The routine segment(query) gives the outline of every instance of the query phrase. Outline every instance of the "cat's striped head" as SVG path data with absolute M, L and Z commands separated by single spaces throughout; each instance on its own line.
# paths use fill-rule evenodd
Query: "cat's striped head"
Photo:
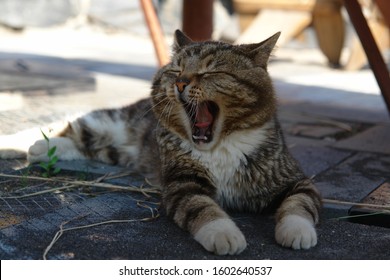
M 260 127 L 274 115 L 276 108 L 275 96 L 271 80 L 267 72 L 267 63 L 272 50 L 280 34 L 277 33 L 268 39 L 258 44 L 235 45 L 219 42 L 194 42 L 179 31 L 176 31 L 171 63 L 165 66 L 156 74 L 153 84 L 152 96 L 155 114 L 162 125 L 195 145 L 197 149 L 208 150 L 216 146 L 223 138 L 235 131 L 253 129 Z

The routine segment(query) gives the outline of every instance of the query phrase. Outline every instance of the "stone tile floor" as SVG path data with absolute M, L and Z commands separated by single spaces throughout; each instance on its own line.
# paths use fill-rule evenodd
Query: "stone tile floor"
M 22 178 L 0 176 L 0 259 L 40 259 L 44 257 L 51 259 L 291 259 L 390 259 L 390 228 L 352 223 L 354 218 L 347 219 L 351 205 L 344 202 L 359 202 L 372 191 L 390 181 L 390 125 L 388 115 L 369 70 L 351 73 L 326 68 L 318 51 L 311 49 L 280 48 L 269 68 L 274 79 L 279 99 L 279 115 L 289 147 L 308 176 L 313 178 L 327 201 L 324 205 L 323 218 L 318 228 L 319 242 L 316 248 L 305 251 L 295 251 L 282 248 L 275 244 L 273 237 L 274 226 L 272 217 L 232 213 L 235 220 L 246 236 L 249 246 L 240 256 L 217 257 L 206 252 L 184 232 L 167 219 L 159 204 L 159 195 L 148 193 L 147 183 L 141 178 L 125 169 L 88 161 L 60 162 L 61 176 L 72 180 L 95 182 L 89 187 L 75 186 L 75 183 L 30 179 L 26 174 L 39 176 L 38 167 L 29 167 L 24 160 L 0 160 L 0 173 L 8 175 L 18 175 Z M 156 70 L 152 47 L 148 38 L 119 34 L 108 35 L 85 30 L 72 32 L 60 28 L 47 31 L 33 30 L 21 35 L 2 33 L 7 39 L 0 47 L 0 134 L 10 134 L 33 127 L 41 127 L 72 115 L 99 108 L 121 106 L 148 95 L 151 77 Z M 20 197 L 26 194 L 65 186 L 69 188 L 28 197 Z M 54 246 L 49 246 L 62 224 L 65 230 Z M 129 186 L 145 187 L 145 193 L 131 192 Z M 95 181 L 106 174 L 121 174 L 116 178 L 107 178 Z M 112 185 L 126 187 L 126 190 L 112 190 Z M 356 93 L 360 83 L 365 94 Z M 68 228 L 93 225 L 85 228 L 69 230 Z M 48 36 L 52 40 L 44 41 Z

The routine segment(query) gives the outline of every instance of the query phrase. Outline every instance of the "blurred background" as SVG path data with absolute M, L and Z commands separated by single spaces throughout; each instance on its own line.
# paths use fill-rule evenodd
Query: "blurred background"
M 214 39 L 235 43 L 246 43 L 259 42 L 279 31 L 283 32 L 270 63 L 269 70 L 274 80 L 280 101 L 323 103 L 354 108 L 362 108 L 386 117 L 387 110 L 376 80 L 367 62 L 366 56 L 341 0 L 162 0 L 158 1 L 118 0 L 0 0 L 0 115 L 2 122 L 0 133 L 4 134 L 62 118 L 66 114 L 89 111 L 96 108 L 120 106 L 149 95 L 150 82 L 159 66 L 168 62 L 173 32 L 179 28 L 196 40 Z M 373 1 L 361 0 L 360 4 L 383 57 L 388 66 L 389 58 L 389 30 L 381 13 Z

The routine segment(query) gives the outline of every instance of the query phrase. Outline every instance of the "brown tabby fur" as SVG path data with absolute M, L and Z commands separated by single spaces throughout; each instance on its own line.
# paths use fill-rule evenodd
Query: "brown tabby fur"
M 276 239 L 279 244 L 297 249 L 313 247 L 317 241 L 314 225 L 318 222 L 321 200 L 318 191 L 310 180 L 306 178 L 288 151 L 276 115 L 276 102 L 272 82 L 267 72 L 268 59 L 280 33 L 278 33 L 261 43 L 237 46 L 219 42 L 193 42 L 178 30 L 175 35 L 174 51 L 171 63 L 161 68 L 154 78 L 151 97 L 121 109 L 95 111 L 69 124 L 67 128 L 58 135 L 56 142 L 60 147 L 65 138 L 73 140 L 62 153 L 58 148 L 60 159 L 90 158 L 113 164 L 130 165 L 150 179 L 161 184 L 163 201 L 168 215 L 182 228 L 189 231 L 206 249 L 217 254 L 237 254 L 246 248 L 245 238 L 223 209 L 226 208 L 241 211 L 261 212 L 272 207 L 278 207 L 276 213 Z M 41 161 L 45 154 L 37 142 L 29 151 L 29 161 Z

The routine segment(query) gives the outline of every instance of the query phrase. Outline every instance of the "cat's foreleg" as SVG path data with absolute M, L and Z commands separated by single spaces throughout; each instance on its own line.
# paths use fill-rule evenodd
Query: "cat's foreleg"
M 277 243 L 285 247 L 290 247 L 294 249 L 308 249 L 315 246 L 317 243 L 317 235 L 315 227 L 319 220 L 319 213 L 321 205 L 321 198 L 314 184 L 309 180 L 302 180 L 295 185 L 295 186 L 289 193 L 279 208 L 276 213 L 276 221 L 275 238 Z
M 207 223 L 200 228 L 194 235 L 194 239 L 200 243 L 205 249 L 218 255 L 235 255 L 241 253 L 246 247 L 246 241 L 244 236 L 240 230 L 230 218 L 219 218 Z
M 224 255 L 228 254 L 233 255 L 241 253 L 246 247 L 246 241 L 244 235 L 230 218 L 210 196 L 210 193 L 213 188 L 207 180 L 202 179 L 203 183 L 197 182 L 196 176 L 193 182 L 184 182 L 178 176 L 177 180 L 170 182 L 165 186 L 164 199 L 168 215 L 182 228 L 189 231 L 193 235 L 194 239 L 202 245 L 205 249 L 218 255 Z

